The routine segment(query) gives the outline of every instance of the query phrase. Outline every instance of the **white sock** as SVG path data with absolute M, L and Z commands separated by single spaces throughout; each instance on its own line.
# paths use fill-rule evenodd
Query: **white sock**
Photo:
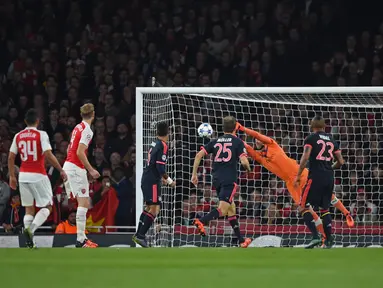
M 24 228 L 29 228 L 31 225 L 33 221 L 34 218 L 35 217 L 29 214 L 26 214 L 23 219 L 24 224 Z
M 78 207 L 77 210 L 76 217 L 77 235 L 77 241 L 81 242 L 82 243 L 86 238 L 85 232 L 86 222 L 86 216 L 88 209 L 83 207 Z
M 33 233 L 42 225 L 43 225 L 49 216 L 50 214 L 50 212 L 48 208 L 43 208 L 39 210 L 35 216 L 35 217 L 30 227 L 31 232 Z

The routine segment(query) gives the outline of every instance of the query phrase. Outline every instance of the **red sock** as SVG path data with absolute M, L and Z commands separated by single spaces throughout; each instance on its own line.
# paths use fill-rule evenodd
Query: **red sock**
M 316 227 L 316 228 L 321 235 L 325 238 L 326 237 L 325 234 L 323 226 L 323 224 L 320 218 L 315 211 L 311 211 L 311 213 L 313 217 Z
M 331 204 L 339 210 L 346 216 L 350 214 L 350 213 L 345 207 L 341 201 L 333 194 L 332 196 L 331 203 Z

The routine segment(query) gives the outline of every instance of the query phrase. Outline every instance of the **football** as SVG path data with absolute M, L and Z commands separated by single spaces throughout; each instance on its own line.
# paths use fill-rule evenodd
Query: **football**
M 213 130 L 210 124 L 206 123 L 202 123 L 198 128 L 198 135 L 201 137 L 205 137 L 210 138 L 212 136 L 213 132 Z

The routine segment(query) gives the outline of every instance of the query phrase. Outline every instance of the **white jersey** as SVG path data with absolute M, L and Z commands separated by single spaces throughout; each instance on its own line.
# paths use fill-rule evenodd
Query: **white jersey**
M 45 162 L 44 151 L 52 150 L 47 133 L 38 129 L 34 127 L 28 127 L 16 134 L 13 140 L 12 144 L 9 151 L 15 154 L 20 154 L 21 162 L 19 177 L 19 182 L 23 183 L 31 183 L 38 182 L 48 177 L 45 168 Z

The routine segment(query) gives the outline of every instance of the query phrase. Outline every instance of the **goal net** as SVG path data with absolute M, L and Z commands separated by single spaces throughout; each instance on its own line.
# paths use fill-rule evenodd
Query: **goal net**
M 349 229 L 341 212 L 333 208 L 333 229 L 336 245 L 347 247 L 383 245 L 383 191 L 382 148 L 383 138 L 382 127 L 383 89 L 378 87 L 329 87 L 293 88 L 183 88 L 157 88 L 137 88 L 137 178 L 136 204 L 137 222 L 143 207 L 142 193 L 140 189 L 141 177 L 150 143 L 155 139 L 155 124 L 160 121 L 167 121 L 171 127 L 169 143 L 167 171 L 177 184 L 176 189 L 162 188 L 162 203 L 161 212 L 149 235 L 149 242 L 154 246 L 199 246 L 208 247 L 237 246 L 238 242 L 227 219 L 223 218 L 211 222 L 207 228 L 207 237 L 200 237 L 192 224 L 193 218 L 200 218 L 218 205 L 218 196 L 212 184 L 211 168 L 212 160 L 208 155 L 202 162 L 198 171 L 199 185 L 195 188 L 190 181 L 194 158 L 200 147 L 210 140 L 198 137 L 197 129 L 200 124 L 206 122 L 212 126 L 214 131 L 213 139 L 222 133 L 222 118 L 231 114 L 245 126 L 275 139 L 290 157 L 299 161 L 303 150 L 303 141 L 309 133 L 309 120 L 319 113 L 326 119 L 326 130 L 339 142 L 346 164 L 335 172 L 335 187 L 334 192 L 355 219 L 355 227 Z M 255 162 L 251 161 L 252 173 L 247 173 L 241 167 L 238 177 L 238 188 L 234 197 L 242 233 L 253 240 L 251 246 L 256 247 L 302 246 L 308 243 L 311 238 L 287 190 L 284 182 Z M 254 146 L 254 140 L 240 133 L 240 138 Z

